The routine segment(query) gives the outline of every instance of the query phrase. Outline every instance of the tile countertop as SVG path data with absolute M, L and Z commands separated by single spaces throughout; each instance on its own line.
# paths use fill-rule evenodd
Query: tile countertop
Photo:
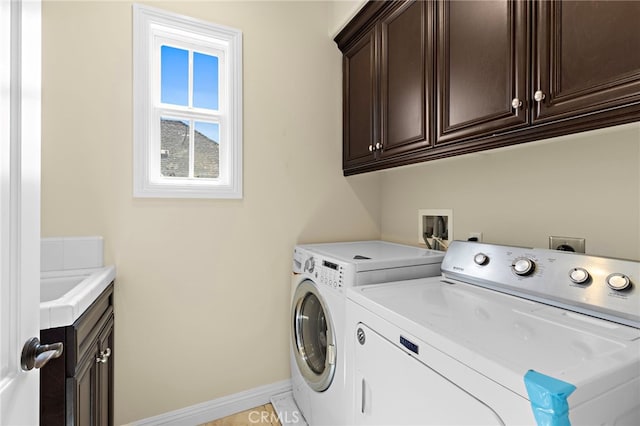
M 72 325 L 101 294 L 115 278 L 116 272 L 115 266 L 111 265 L 106 267 L 60 271 L 41 272 L 41 289 L 56 280 L 63 279 L 71 279 L 77 277 L 82 280 L 74 288 L 57 299 L 46 301 L 40 303 L 40 330 Z
M 100 235 L 86 237 L 65 237 L 41 238 L 41 283 L 40 328 L 44 329 L 67 326 L 74 323 L 109 285 L 115 279 L 116 269 L 114 265 L 104 266 L 103 261 L 103 239 Z M 68 291 L 54 289 L 54 286 L 67 287 Z

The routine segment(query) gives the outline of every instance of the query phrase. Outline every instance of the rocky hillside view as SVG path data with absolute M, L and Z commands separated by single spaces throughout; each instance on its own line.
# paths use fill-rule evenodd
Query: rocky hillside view
M 189 126 L 182 121 L 171 119 L 161 119 L 161 172 L 162 176 L 173 177 L 189 177 Z M 194 177 L 199 178 L 217 178 L 219 175 L 219 146 L 218 142 L 211 139 L 196 130 L 194 134 Z

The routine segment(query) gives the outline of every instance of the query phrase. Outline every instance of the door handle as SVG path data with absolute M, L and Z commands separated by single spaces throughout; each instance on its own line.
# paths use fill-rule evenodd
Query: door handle
M 58 358 L 63 352 L 63 343 L 60 342 L 51 344 L 42 345 L 37 337 L 33 337 L 26 342 L 23 348 L 21 356 L 21 366 L 24 371 L 28 371 L 34 368 L 39 369 L 48 363 L 52 359 Z
M 361 382 L 362 386 L 361 393 L 362 391 L 361 400 L 361 413 L 363 414 L 365 413 L 366 405 L 366 385 L 365 380 L 363 377 Z
M 362 377 L 361 382 L 361 397 L 360 406 L 361 404 L 360 410 L 362 414 L 366 416 L 371 415 L 372 405 L 372 389 L 369 383 L 367 382 L 365 377 Z

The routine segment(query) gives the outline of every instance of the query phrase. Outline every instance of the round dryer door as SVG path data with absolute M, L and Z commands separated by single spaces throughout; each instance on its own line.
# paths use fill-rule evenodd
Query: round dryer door
M 298 368 L 308 384 L 313 390 L 321 392 L 327 389 L 330 385 L 334 376 L 336 352 L 334 326 L 325 302 L 315 285 L 308 279 L 299 284 L 295 291 L 292 303 L 292 344 L 294 355 Z

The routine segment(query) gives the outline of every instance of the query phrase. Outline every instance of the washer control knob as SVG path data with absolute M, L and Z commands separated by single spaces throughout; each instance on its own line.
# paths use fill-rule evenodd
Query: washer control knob
M 488 263 L 489 259 L 489 258 L 486 254 L 482 253 L 477 253 L 474 257 L 474 263 L 476 263 L 478 265 L 485 265 Z
M 515 259 L 512 264 L 512 269 L 517 275 L 522 276 L 526 276 L 531 274 L 535 269 L 535 263 L 531 259 L 523 257 Z
M 620 291 L 628 288 L 631 283 L 629 277 L 623 274 L 619 273 L 614 273 L 607 276 L 606 281 L 607 285 L 613 290 Z
M 312 256 L 305 261 L 305 270 L 311 273 L 314 271 L 315 265 L 315 260 Z
M 569 273 L 569 277 L 572 282 L 578 284 L 583 284 L 587 282 L 589 280 L 590 276 L 587 270 L 583 268 L 573 268 Z

